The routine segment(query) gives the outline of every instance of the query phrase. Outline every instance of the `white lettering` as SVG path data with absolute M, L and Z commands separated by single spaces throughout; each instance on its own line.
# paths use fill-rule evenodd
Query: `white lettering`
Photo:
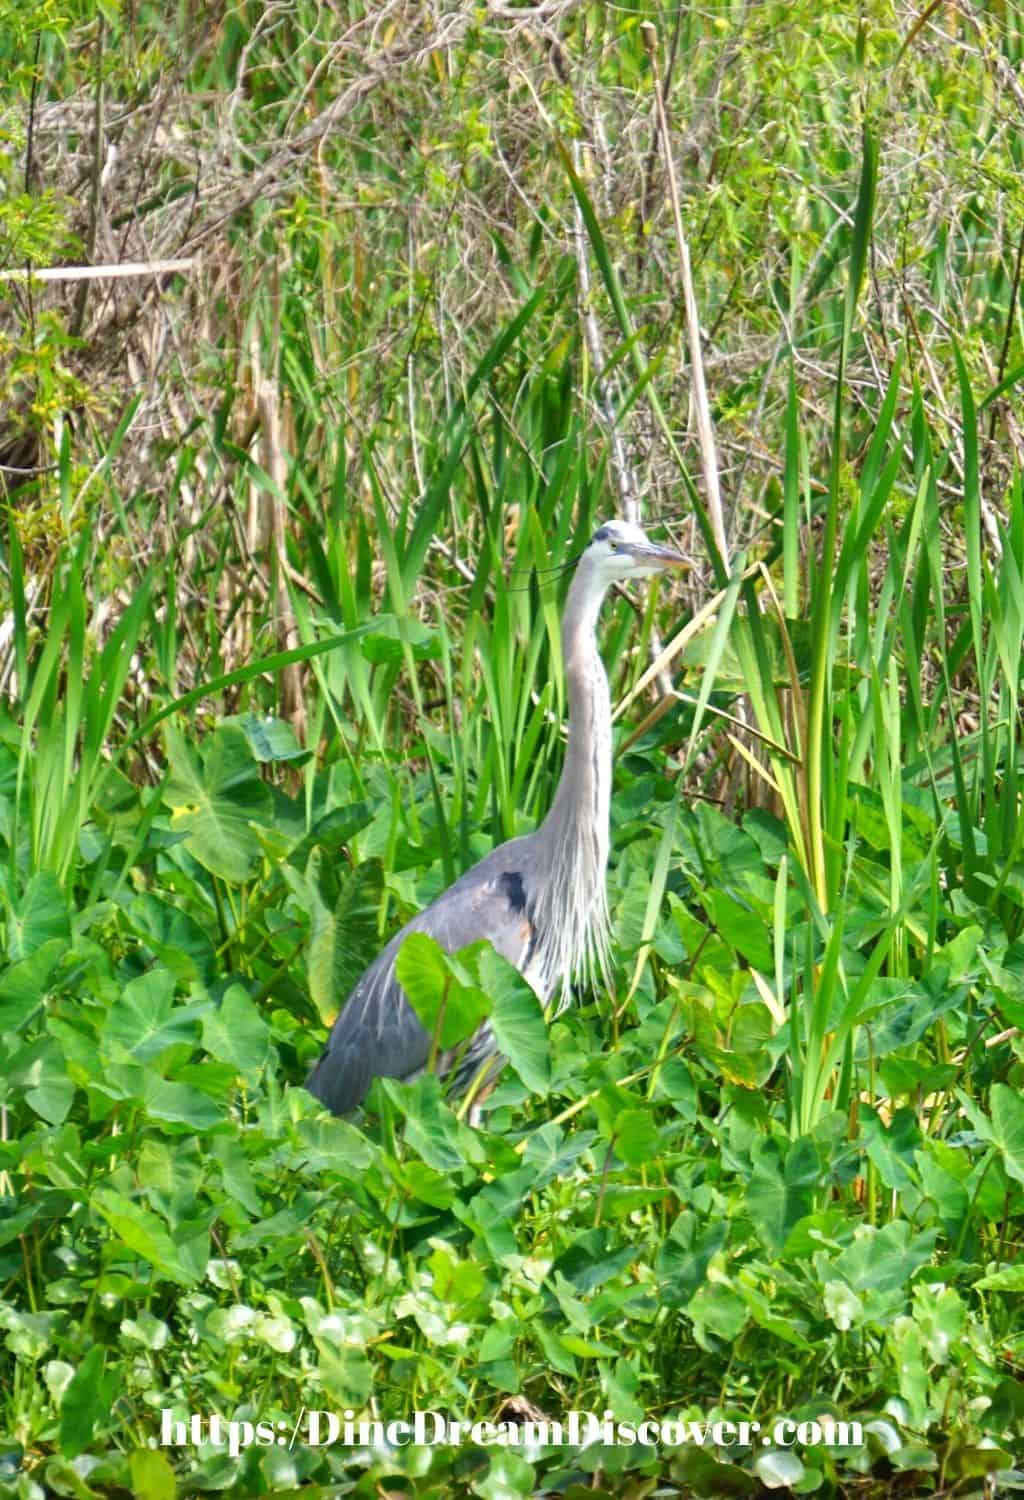
M 161 1409 L 161 1419 L 160 1444 L 164 1446 L 185 1446 L 188 1442 L 186 1422 L 174 1420 L 171 1409 Z
M 443 1415 L 436 1411 L 414 1412 L 413 1429 L 413 1440 L 416 1445 L 431 1445 L 445 1441 L 447 1423 Z
M 340 1423 L 336 1413 L 316 1410 L 310 1410 L 307 1414 L 307 1434 L 306 1441 L 308 1446 L 316 1447 L 337 1442 L 340 1431 Z M 322 1424 L 326 1424 L 326 1431 L 322 1435 Z
M 253 1425 L 246 1421 L 238 1422 L 231 1420 L 228 1424 L 228 1445 L 229 1453 L 232 1457 L 237 1456 L 251 1444 L 255 1435 Z

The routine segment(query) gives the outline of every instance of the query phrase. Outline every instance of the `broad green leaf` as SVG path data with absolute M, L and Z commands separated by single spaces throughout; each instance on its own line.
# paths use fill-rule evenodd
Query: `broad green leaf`
M 575 1359 L 565 1346 L 560 1333 L 538 1321 L 533 1331 L 541 1347 L 546 1363 L 559 1373 L 573 1377 L 577 1375 L 577 1367 Z
M 977 1289 L 1020 1293 L 1024 1292 L 1024 1264 L 1017 1264 L 1005 1266 L 978 1279 L 974 1284 Z
M 404 661 L 407 649 L 416 661 L 440 658 L 443 654 L 441 644 L 435 633 L 410 616 L 393 622 L 394 634 L 376 632 L 366 635 L 362 640 L 360 649 L 367 661 L 376 664 L 395 665 Z
M 922 1332 L 929 1361 L 940 1366 L 956 1361 L 958 1347 L 963 1336 L 967 1319 L 967 1309 L 954 1287 L 945 1286 L 933 1287 L 921 1281 L 914 1288 L 914 1320 Z
M 366 1354 L 363 1349 L 353 1345 L 340 1346 L 318 1339 L 319 1360 L 318 1367 L 321 1380 L 325 1391 L 339 1407 L 359 1409 L 366 1404 L 372 1389 L 372 1370 Z
M 289 862 L 298 869 L 306 869 L 311 852 L 315 849 L 326 851 L 334 858 L 374 817 L 374 808 L 365 801 L 346 802 L 339 806 L 334 806 L 314 823 L 313 827 L 296 845 L 289 855 Z
M 60 1445 L 62 1454 L 69 1459 L 77 1458 L 89 1445 L 101 1424 L 112 1424 L 114 1399 L 121 1383 L 121 1377 L 116 1366 L 105 1370 L 106 1350 L 97 1342 L 91 1347 L 64 1391 L 60 1411 Z
M 58 1042 L 48 1035 L 43 1035 L 15 1051 L 14 1055 L 6 1059 L 3 1068 L 4 1081 L 10 1086 L 23 1088 L 25 1100 L 33 1110 L 50 1124 L 60 1124 L 65 1120 L 74 1099 L 75 1085 L 68 1075 L 64 1054 Z
M 522 1331 L 518 1320 L 510 1317 L 488 1326 L 483 1332 L 479 1346 L 479 1356 L 482 1363 L 505 1359 L 511 1354 Z
M 763 1452 L 757 1456 L 754 1466 L 758 1477 L 763 1485 L 768 1489 L 793 1488 L 805 1474 L 804 1466 L 800 1458 L 793 1452 L 783 1447 Z
M 702 1041 L 696 1045 L 696 1050 L 701 1060 L 709 1063 L 718 1071 L 727 1082 L 751 1090 L 757 1089 L 762 1070 L 758 1068 L 754 1061 L 737 1053 Z
M 911 1185 L 914 1154 L 922 1139 L 915 1112 L 908 1108 L 898 1109 L 889 1124 L 885 1126 L 875 1110 L 865 1104 L 860 1110 L 860 1124 L 868 1155 L 876 1169 L 883 1186 L 891 1190 L 901 1190 Z
M 480 952 L 478 962 L 480 981 L 491 1004 L 490 1023 L 500 1050 L 527 1086 L 536 1094 L 545 1096 L 550 1088 L 551 1064 L 547 1026 L 539 999 L 519 972 L 497 952 L 488 947 Z
M 144 1448 L 133 1451 L 129 1461 L 132 1491 L 137 1500 L 176 1500 L 176 1481 L 174 1472 L 164 1453 L 157 1449 Z
M 834 1280 L 826 1283 L 823 1288 L 823 1303 L 826 1314 L 840 1332 L 845 1332 L 860 1325 L 864 1316 L 864 1308 L 860 1298 L 843 1281 Z
M 647 907 L 650 888 L 650 876 L 647 869 L 639 868 L 634 870 L 616 908 L 616 941 L 624 951 L 632 953 L 639 948 L 643 940 Z
M 752 1152 L 753 1168 L 746 1191 L 747 1210 L 764 1242 L 773 1250 L 778 1251 L 797 1222 L 811 1211 L 814 1201 L 814 1192 L 821 1180 L 821 1161 L 813 1143 L 804 1137 L 789 1144 L 785 1149 L 775 1140 L 756 1141 Z
M 184 1286 L 194 1285 L 199 1278 L 184 1262 L 177 1245 L 156 1215 L 109 1188 L 98 1188 L 90 1195 L 90 1206 L 104 1218 L 116 1237 L 134 1255 L 146 1261 L 165 1278 Z
M 256 760 L 261 763 L 276 762 L 305 762 L 311 758 L 311 752 L 299 745 L 292 727 L 288 722 L 272 715 L 261 716 L 251 713 L 246 713 L 227 720 L 226 724 L 234 724 L 242 731 Z
M 620 1158 L 629 1165 L 638 1166 L 657 1158 L 661 1136 L 649 1110 L 629 1109 L 622 1112 L 616 1120 L 615 1149 Z
M 332 911 L 324 902 L 316 874 L 321 855 L 320 851 L 314 851 L 307 868 L 305 887 L 310 905 L 310 936 L 307 951 L 307 969 L 310 992 L 322 1018 L 326 1020 L 337 1014 L 350 991 L 380 947 L 377 926 L 384 886 L 382 864 L 376 859 L 364 861 L 347 874 Z
M 708 890 L 703 893 L 702 901 L 713 924 L 724 939 L 728 942 L 754 967 L 763 973 L 771 973 L 773 964 L 771 937 L 766 921 L 721 890 Z
M 454 1188 L 450 1175 L 440 1172 L 421 1161 L 409 1161 L 394 1169 L 393 1174 L 402 1189 L 412 1197 L 440 1209 L 450 1208 L 454 1199 Z
M 231 1136 L 218 1134 L 213 1137 L 209 1143 L 210 1153 L 219 1166 L 224 1189 L 230 1198 L 239 1203 L 253 1217 L 258 1217 L 262 1211 L 258 1182 L 254 1176 L 241 1141 Z
M 752 1496 L 760 1491 L 758 1480 L 738 1465 L 717 1460 L 707 1448 L 689 1444 L 679 1449 L 673 1459 L 673 1477 L 683 1481 L 687 1486 L 687 1493 L 717 1500 L 726 1500 L 730 1497 Z
M 151 1118 L 179 1128 L 173 1134 L 231 1128 L 228 1111 L 209 1096 L 211 1087 L 219 1085 L 223 1094 L 227 1095 L 233 1082 L 233 1072 L 216 1063 L 206 1062 L 194 1069 L 187 1065 L 177 1069 L 175 1081 L 163 1078 L 149 1066 L 133 1062 L 111 1062 L 107 1063 L 102 1075 L 90 1080 L 90 1086 L 96 1093 L 117 1101 L 131 1101 L 143 1107 Z
M 144 1309 L 139 1314 L 137 1318 L 122 1320 L 119 1330 L 123 1338 L 137 1342 L 154 1353 L 166 1347 L 171 1337 L 171 1330 L 166 1322 Z
M 65 948 L 70 942 L 70 923 L 67 900 L 55 875 L 47 871 L 38 871 L 29 880 L 22 894 L 10 905 L 7 915 L 7 942 L 9 959 L 15 962 L 26 959 L 49 943 L 59 940 Z
M 276 1353 L 288 1355 L 295 1346 L 297 1336 L 291 1320 L 282 1315 L 273 1316 L 262 1314 L 255 1318 L 252 1331 L 254 1339 Z
M 968 1443 L 958 1436 L 950 1444 L 946 1454 L 946 1472 L 961 1480 L 972 1478 L 979 1479 L 983 1476 L 993 1475 L 999 1488 L 1003 1488 L 1001 1478 L 1014 1462 L 1014 1455 L 1004 1447 Z
M 679 1306 L 685 1303 L 704 1282 L 711 1260 L 725 1245 L 729 1236 L 730 1224 L 724 1220 L 709 1223 L 699 1231 L 696 1215 L 687 1208 L 675 1220 L 657 1255 L 656 1266 L 662 1297 L 668 1306 Z
M 908 1444 L 902 1444 L 889 1455 L 889 1461 L 895 1470 L 904 1472 L 911 1471 L 921 1471 L 930 1472 L 939 1469 L 939 1459 L 937 1454 L 919 1441 Z
M 727 1286 L 720 1282 L 709 1283 L 698 1289 L 687 1305 L 687 1313 L 698 1329 L 708 1329 L 713 1334 L 731 1343 L 737 1338 L 748 1322 L 749 1315 L 746 1302 Z
M 166 968 L 152 970 L 131 981 L 111 1007 L 101 1034 L 102 1047 L 114 1061 L 126 1053 L 139 1062 L 151 1061 L 169 1047 L 178 1044 L 194 1045 L 198 1038 L 198 1015 L 206 1003 L 174 1007 L 175 977 Z
M 1004 1084 L 994 1084 L 990 1096 L 990 1105 L 992 1121 L 992 1139 L 1001 1152 L 1007 1174 L 1018 1182 L 1024 1183 L 1024 1101 L 1018 1091 Z
M 561 1276 L 574 1285 L 578 1294 L 594 1290 L 624 1270 L 634 1259 L 634 1252 L 628 1244 L 615 1249 L 617 1238 L 604 1229 L 594 1229 L 578 1234 L 558 1259 L 554 1268 Z
M 217 968 L 213 942 L 197 921 L 170 901 L 150 893 L 143 893 L 131 900 L 125 909 L 128 922 L 146 946 L 175 977 L 183 987 L 195 982 L 208 983 L 214 978 Z
M 149 1116 L 167 1123 L 181 1126 L 190 1132 L 197 1132 L 230 1125 L 227 1115 L 205 1092 L 185 1081 L 170 1081 L 153 1075 L 147 1070 L 142 1070 L 141 1089 L 138 1095 Z
M 343 1120 L 316 1117 L 300 1120 L 295 1129 L 302 1143 L 304 1158 L 312 1168 L 336 1172 L 348 1171 L 358 1176 L 364 1172 L 374 1160 L 375 1152 L 369 1140 L 355 1125 Z
M 149 1190 L 154 1189 L 166 1204 L 178 1199 L 185 1203 L 192 1203 L 205 1177 L 206 1168 L 197 1141 L 169 1140 L 161 1133 L 153 1132 L 145 1138 L 137 1157 L 135 1171 L 139 1187 Z
M 202 1038 L 204 1048 L 211 1056 L 234 1067 L 241 1076 L 253 1083 L 269 1058 L 269 1028 L 243 987 L 237 983 L 228 988 L 219 1006 L 215 1005 L 205 1013 L 202 1019 Z
M 592 1339 L 586 1339 L 568 1329 L 564 1329 L 559 1335 L 562 1346 L 572 1354 L 581 1358 L 613 1357 L 617 1352 L 614 1346 Z
M 690 1123 L 696 1122 L 698 1098 L 696 1084 L 690 1069 L 682 1059 L 670 1057 L 662 1063 L 657 1072 L 657 1097 L 669 1100 L 677 1112 Z
M 382 1090 L 405 1118 L 405 1141 L 422 1160 L 437 1171 L 450 1173 L 479 1158 L 481 1154 L 474 1131 L 460 1122 L 443 1098 L 440 1083 L 436 1075 L 428 1073 L 403 1086 L 387 1078 L 378 1079 L 372 1088 Z
M 41 1006 L 47 993 L 51 978 L 67 948 L 67 943 L 61 937 L 50 940 L 26 958 L 8 968 L 0 979 L 0 1032 L 19 1030 Z
M 961 1226 L 970 1206 L 970 1196 L 965 1185 L 954 1176 L 937 1158 L 937 1151 L 942 1144 L 929 1141 L 926 1149 L 918 1150 L 915 1154 L 915 1161 L 920 1177 L 921 1187 L 925 1195 L 934 1205 L 950 1237 L 954 1238 L 959 1234 Z
M 640 1422 L 646 1418 L 646 1410 L 639 1396 L 641 1388 L 641 1359 L 638 1355 L 632 1359 L 619 1358 L 602 1366 L 602 1382 L 607 1400 L 617 1420 L 627 1422 Z
M 901 1316 L 895 1319 L 888 1331 L 888 1341 L 893 1352 L 899 1393 L 908 1404 L 910 1426 L 919 1432 L 926 1429 L 929 1415 L 928 1396 L 928 1361 L 925 1355 L 921 1331 L 911 1317 Z
M 937 1235 L 934 1229 L 924 1232 L 911 1239 L 911 1226 L 904 1220 L 894 1220 L 879 1229 L 867 1224 L 861 1225 L 854 1242 L 832 1262 L 834 1270 L 844 1276 L 850 1286 L 857 1291 L 868 1290 L 887 1292 L 907 1287 L 914 1272 L 927 1262 L 933 1254 Z
M 509 1447 L 489 1448 L 489 1464 L 487 1477 L 472 1484 L 473 1493 L 485 1500 L 527 1500 L 537 1493 L 535 1470 L 526 1460 Z
M 945 1089 L 960 1075 L 955 1065 L 930 1063 L 924 1058 L 914 1058 L 891 1054 L 880 1061 L 879 1075 L 885 1091 L 889 1097 L 912 1094 L 919 1090 L 922 1098 Z
M 436 1037 L 439 1050 L 451 1049 L 472 1036 L 490 1009 L 487 996 L 478 989 L 461 981 L 450 957 L 433 938 L 422 932 L 413 932 L 404 939 L 396 961 L 396 975 L 414 1011 L 429 1035 Z
M 221 725 L 204 748 L 202 758 L 173 727 L 165 729 L 171 774 L 162 792 L 165 803 L 172 809 L 171 828 L 188 833 L 187 847 L 201 865 L 230 883 L 241 884 L 249 878 L 262 849 L 252 825 L 269 823 L 274 803 L 269 789 L 261 779 L 244 734 L 235 725 Z
M 870 1042 L 866 1032 L 862 1033 L 857 1056 L 883 1057 L 896 1048 L 905 1048 L 922 1037 L 932 1026 L 937 1018 L 961 1003 L 967 991 L 948 986 L 936 995 L 931 995 L 920 985 L 912 981 L 883 978 L 875 979 L 868 987 L 864 1006 L 859 1019 L 870 1020 Z

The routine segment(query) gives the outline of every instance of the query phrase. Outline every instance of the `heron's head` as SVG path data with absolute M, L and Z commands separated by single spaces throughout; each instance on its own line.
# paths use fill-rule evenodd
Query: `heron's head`
M 605 523 L 594 534 L 583 555 L 593 566 L 598 575 L 607 583 L 652 575 L 665 570 L 686 566 L 686 559 L 672 549 L 651 541 L 641 528 L 624 521 L 616 520 Z

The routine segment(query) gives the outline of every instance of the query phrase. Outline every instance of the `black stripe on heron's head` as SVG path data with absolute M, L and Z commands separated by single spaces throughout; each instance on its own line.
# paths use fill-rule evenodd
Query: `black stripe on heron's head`
M 592 542 L 600 542 L 608 539 L 611 534 L 611 528 L 607 525 L 599 528 L 594 534 L 592 538 Z

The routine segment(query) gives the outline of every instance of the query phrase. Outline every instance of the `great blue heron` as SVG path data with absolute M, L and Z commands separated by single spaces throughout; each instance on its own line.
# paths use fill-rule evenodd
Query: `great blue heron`
M 613 582 L 650 575 L 685 562 L 678 553 L 654 543 L 635 525 L 615 520 L 599 527 L 580 557 L 567 597 L 561 628 L 569 702 L 568 738 L 561 777 L 548 815 L 534 833 L 504 842 L 471 868 L 393 937 L 353 988 L 306 1083 L 311 1092 L 339 1116 L 357 1107 L 375 1076 L 409 1079 L 425 1069 L 432 1040 L 412 1009 L 396 977 L 395 964 L 404 939 L 413 931 L 429 934 L 449 953 L 483 938 L 521 971 L 543 1004 L 557 992 L 566 1000 L 570 978 L 584 965 L 602 968 L 608 948 L 608 916 L 605 876 L 608 853 L 612 737 L 608 682 L 596 643 L 595 628 L 602 603 Z M 439 1055 L 436 1066 L 458 1091 L 478 1079 L 489 1058 L 497 1058 L 497 1046 L 485 1022 L 466 1046 Z

